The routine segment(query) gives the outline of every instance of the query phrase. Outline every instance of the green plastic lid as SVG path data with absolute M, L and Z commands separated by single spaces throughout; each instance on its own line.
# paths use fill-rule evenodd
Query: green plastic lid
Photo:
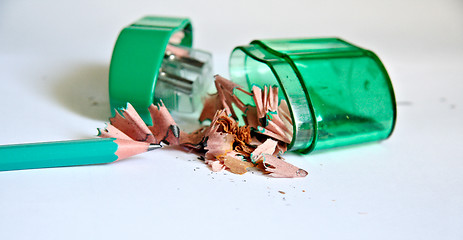
M 111 61 L 109 75 L 109 93 L 112 115 L 116 114 L 115 109 L 124 108 L 129 101 L 148 125 L 152 124 L 148 108 L 152 103 L 156 103 L 161 99 L 170 110 L 184 112 L 195 112 L 200 104 L 200 97 L 205 91 L 206 87 L 212 78 L 211 55 L 203 51 L 192 49 L 193 30 L 189 18 L 180 18 L 147 16 L 126 27 L 121 31 L 115 45 Z M 171 49 L 180 51 L 180 55 L 170 54 Z

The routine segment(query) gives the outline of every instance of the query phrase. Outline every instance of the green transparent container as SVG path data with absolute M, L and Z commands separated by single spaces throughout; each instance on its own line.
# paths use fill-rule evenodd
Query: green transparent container
M 291 150 L 307 153 L 317 150 L 387 139 L 393 131 L 396 119 L 396 107 L 395 98 L 391 82 L 386 70 L 380 60 L 373 52 L 363 49 L 337 38 L 319 38 L 310 39 L 254 40 L 249 45 L 236 47 L 233 51 L 230 58 L 230 73 L 232 81 L 242 85 L 249 91 L 253 84 L 276 86 L 280 88 L 279 94 L 280 99 L 286 99 L 292 116 L 293 124 L 293 138 L 290 146 Z M 241 96 L 249 104 L 253 104 L 252 98 Z

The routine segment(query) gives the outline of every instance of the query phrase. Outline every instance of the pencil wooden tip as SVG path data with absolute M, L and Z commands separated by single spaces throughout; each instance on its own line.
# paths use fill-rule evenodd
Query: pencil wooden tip
M 118 145 L 118 149 L 115 153 L 118 157 L 117 161 L 134 155 L 136 155 L 150 150 L 151 145 L 149 143 L 130 140 L 120 139 L 116 139 L 114 142 Z

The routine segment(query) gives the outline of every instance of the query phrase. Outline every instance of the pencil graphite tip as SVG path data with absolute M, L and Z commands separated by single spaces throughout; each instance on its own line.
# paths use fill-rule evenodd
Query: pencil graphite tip
M 164 146 L 161 144 L 151 144 L 148 146 L 148 150 L 146 151 L 150 151 L 161 148 Z

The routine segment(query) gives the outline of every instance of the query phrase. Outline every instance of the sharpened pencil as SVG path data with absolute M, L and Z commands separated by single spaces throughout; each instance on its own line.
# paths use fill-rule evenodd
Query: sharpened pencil
M 0 171 L 31 169 L 57 167 L 85 165 L 110 163 L 125 158 L 162 147 L 161 145 L 114 138 L 97 138 L 91 139 L 64 141 L 48 142 L 22 144 L 4 145 L 0 146 Z

